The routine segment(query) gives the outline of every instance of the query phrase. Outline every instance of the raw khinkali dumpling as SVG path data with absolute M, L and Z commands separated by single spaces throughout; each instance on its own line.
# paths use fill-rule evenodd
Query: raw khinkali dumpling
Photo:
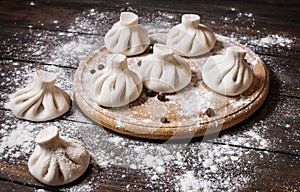
M 99 73 L 95 73 L 95 78 L 93 78 L 91 83 L 92 85 L 92 97 L 99 105 L 107 107 L 118 107 L 123 106 L 137 99 L 140 95 L 142 91 L 142 82 L 139 76 L 134 72 L 128 68 L 127 59 L 125 55 L 119 54 L 112 54 L 108 55 L 107 62 L 107 66 Z
M 29 157 L 28 166 L 29 170 L 32 175 L 41 182 L 48 185 L 63 185 L 71 182 L 78 178 L 85 172 L 89 165 L 90 157 L 88 152 L 81 142 L 73 139 L 64 137 L 60 137 L 57 127 L 50 126 L 39 133 L 36 139 L 37 145 L 34 150 L 33 154 Z
M 150 43 L 150 40 L 148 36 L 147 31 L 138 24 L 138 17 L 136 14 L 129 12 L 122 12 L 120 17 L 120 21 L 113 25 L 113 26 L 106 34 L 104 39 L 106 48 L 113 53 L 120 53 L 129 56 L 136 55 L 142 53 L 146 50 Z
M 191 72 L 190 65 L 184 59 L 177 55 L 173 53 L 172 49 L 164 45 L 160 44 L 155 44 L 153 48 L 153 54 L 148 56 L 143 59 L 140 67 L 140 71 L 145 87 L 149 89 L 157 92 L 170 93 L 178 91 L 184 88 L 190 83 L 191 79 Z
M 71 101 L 69 95 L 63 90 L 55 86 L 56 79 L 56 75 L 52 73 L 40 70 L 34 73 L 34 82 L 30 84 L 24 88 L 19 90 L 11 96 L 10 101 L 10 107 L 13 113 L 19 118 L 37 122 L 50 120 L 60 116 L 67 112 L 69 110 Z
M 246 52 L 245 50 L 237 46 L 233 46 L 226 49 L 225 55 L 220 55 L 210 56 L 207 60 L 203 66 L 202 71 L 202 76 L 204 81 L 207 86 L 216 92 L 221 94 L 230 96 L 234 96 L 238 95 L 247 90 L 250 86 L 252 82 L 253 78 L 253 72 L 251 68 L 244 58 L 245 58 Z
M 198 56 L 204 54 L 208 52 L 213 48 L 216 41 L 216 38 L 212 30 L 204 25 L 200 24 L 200 16 L 193 14 L 184 14 L 182 17 L 182 22 L 171 29 L 168 34 L 167 38 L 167 42 L 166 44 L 174 49 L 176 53 L 182 56 Z

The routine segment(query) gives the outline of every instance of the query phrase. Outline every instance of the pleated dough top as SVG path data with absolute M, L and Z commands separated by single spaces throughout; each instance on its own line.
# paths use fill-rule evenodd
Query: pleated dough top
M 191 80 L 191 72 L 190 65 L 182 58 L 178 55 L 174 54 L 174 52 L 168 47 L 164 45 L 160 44 L 155 44 L 153 50 L 153 54 L 146 57 L 142 61 L 141 66 L 139 71 L 142 77 L 144 86 L 149 89 L 158 92 L 168 93 L 172 93 L 181 90 L 189 84 Z
M 129 12 L 122 12 L 120 16 L 120 21 L 114 24 L 112 28 L 106 34 L 104 39 L 106 48 L 113 53 L 123 54 L 127 56 L 131 56 L 139 54 L 144 52 L 150 44 L 150 40 L 146 30 L 138 24 L 138 17 L 136 14 Z
M 216 92 L 224 95 L 231 96 L 235 96 L 240 94 L 247 90 L 250 86 L 252 82 L 253 78 L 253 72 L 250 66 L 245 59 L 246 51 L 238 46 L 233 46 L 226 49 L 225 55 L 220 55 L 210 56 L 207 60 L 203 66 L 202 70 L 202 74 L 203 80 L 207 86 Z
M 200 16 L 193 14 L 184 14 L 182 17 L 182 22 L 171 29 L 168 34 L 166 44 L 174 49 L 177 54 L 188 57 L 194 56 L 198 56 L 204 54 L 208 52 L 213 48 L 216 41 L 216 38 L 212 30 L 204 25 L 200 24 Z
M 36 139 L 37 145 L 29 159 L 28 163 L 28 167 L 31 174 L 42 183 L 55 186 L 59 185 L 63 185 L 71 182 L 78 178 L 85 172 L 89 165 L 90 157 L 88 152 L 81 142 L 74 139 L 69 138 L 60 136 L 57 127 L 51 126 L 42 130 L 38 135 Z
M 136 73 L 130 69 L 128 67 L 127 59 L 125 55 L 119 54 L 110 54 L 107 59 L 107 66 L 99 73 L 94 73 L 95 77 L 91 78 L 91 93 L 92 99 L 96 101 L 100 106 L 111 107 L 118 107 L 123 106 L 133 101 L 139 97 L 142 91 L 142 81 Z
M 56 78 L 55 74 L 40 70 L 33 74 L 34 76 L 34 82 L 30 84 L 24 88 L 19 90 L 11 96 L 10 101 L 10 107 L 14 114 L 19 118 L 34 121 L 45 121 L 53 119 L 62 115 L 68 111 L 70 107 L 71 102 L 70 97 L 65 91 L 56 86 L 55 87 Z

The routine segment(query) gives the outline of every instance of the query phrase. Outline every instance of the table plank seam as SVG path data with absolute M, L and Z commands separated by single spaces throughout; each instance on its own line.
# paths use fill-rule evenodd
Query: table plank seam
M 297 157 L 300 157 L 300 154 L 293 153 L 280 151 L 278 150 L 274 150 L 266 149 L 258 148 L 243 146 L 232 144 L 228 144 L 220 142 L 207 142 L 209 143 L 223 145 L 234 147 L 240 147 L 238 148 L 253 150 L 258 151 L 271 153 L 278 154 L 289 155 Z

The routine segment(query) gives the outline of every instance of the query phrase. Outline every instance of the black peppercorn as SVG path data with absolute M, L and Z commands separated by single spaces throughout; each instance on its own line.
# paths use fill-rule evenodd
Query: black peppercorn
M 139 67 L 141 66 L 142 62 L 140 59 L 137 64 Z
M 212 108 L 208 108 L 205 112 L 205 114 L 209 117 L 211 117 L 215 115 L 215 113 L 213 109 Z
M 93 68 L 91 71 L 90 69 L 90 73 L 93 74 L 96 72 Z
M 99 65 L 98 66 L 98 70 L 101 70 L 105 68 L 106 67 L 102 64 L 101 64 Z
M 157 96 L 158 100 L 163 101 L 163 102 L 166 101 L 165 94 L 160 92 Z
M 166 117 L 163 117 L 159 120 L 163 123 L 168 123 L 168 121 Z

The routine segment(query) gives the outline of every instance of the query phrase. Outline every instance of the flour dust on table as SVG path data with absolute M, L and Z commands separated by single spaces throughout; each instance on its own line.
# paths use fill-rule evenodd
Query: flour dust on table
M 238 146 L 220 145 L 215 145 L 212 140 L 181 145 L 161 144 L 132 139 L 113 134 L 86 120 L 81 113 L 76 112 L 65 115 L 63 119 L 59 119 L 50 124 L 61 127 L 61 132 L 65 135 L 82 141 L 90 152 L 93 159 L 92 163 L 109 170 L 111 166 L 125 167 L 128 172 L 139 169 L 142 175 L 146 177 L 148 185 L 143 188 L 154 190 L 162 190 L 174 185 L 175 191 L 212 191 L 217 188 L 226 191 L 235 191 L 252 180 L 248 173 L 253 169 L 253 159 L 248 158 L 253 151 L 240 148 L 239 145 L 251 146 L 253 142 L 260 148 L 264 148 L 268 146 L 269 141 L 264 138 L 263 132 L 266 128 L 263 121 L 253 125 L 254 129 L 247 132 L 248 136 L 241 139 L 237 139 L 233 144 Z M 23 50 L 20 59 L 29 57 L 37 61 L 45 63 L 45 69 L 59 73 L 59 76 L 66 78 L 57 82 L 59 86 L 71 93 L 71 84 L 75 69 L 81 60 L 87 56 L 92 51 L 104 43 L 103 39 L 105 32 L 103 28 L 108 30 L 110 25 L 118 20 L 117 13 L 99 12 L 95 9 L 89 9 L 77 15 L 67 31 L 61 32 L 46 31 L 30 26 L 28 28 L 28 33 L 15 33 L 14 37 L 6 41 L 14 41 L 23 36 L 27 38 L 33 36 L 37 39 L 32 42 L 23 42 L 6 48 L 6 53 L 11 54 L 16 50 Z M 3 112 L 7 120 L 1 124 L 0 135 L 0 159 L 15 163 L 17 159 L 28 159 L 34 148 L 34 138 L 42 128 L 49 126 L 49 122 L 37 125 L 31 122 L 15 119 L 10 111 Z M 146 29 L 155 31 L 157 28 L 170 29 L 181 15 L 164 12 L 154 12 L 150 13 L 141 13 L 141 19 L 150 18 L 143 22 Z M 293 38 L 278 34 L 274 34 L 263 38 L 246 36 L 241 38 L 241 42 L 248 42 L 254 46 L 265 46 L 281 49 L 283 45 L 288 47 L 295 42 Z M 14 81 L 17 87 L 21 87 L 30 81 L 29 72 L 36 71 L 35 65 L 31 63 L 25 66 L 15 61 L 6 61 L 16 68 L 12 73 L 13 77 L 0 84 L 8 84 Z M 232 16 L 220 18 L 229 24 L 233 22 L 247 22 L 251 31 L 251 24 L 255 25 L 255 15 L 248 13 L 241 13 L 232 7 Z M 102 178 L 98 170 L 92 170 L 93 177 L 85 184 L 61 189 L 64 191 L 92 191 L 98 188 L 91 181 Z M 6 110 L 8 99 L 8 94 L 13 93 L 13 89 L 7 87 L 6 92 L 1 91 L 1 106 Z M 144 189 L 134 184 L 125 185 L 123 190 Z M 83 122 L 80 127 L 72 121 L 67 119 L 79 119 Z M 232 136 L 227 134 L 223 137 L 229 144 Z M 131 8 L 119 11 L 133 11 L 137 13 L 142 11 Z M 268 152 L 261 152 L 261 158 L 268 156 Z M 234 38 L 237 34 L 228 32 L 228 36 Z M 56 65 L 65 66 L 69 71 L 64 70 Z M 37 6 L 32 0 L 29 6 Z M 89 35 L 78 34 L 83 31 Z M 47 191 L 38 188 L 38 192 Z M 1 76 L 7 71 L 0 71 Z M 59 21 L 55 24 L 59 26 Z M 71 110 L 80 110 L 74 108 Z M 218 21 L 210 21 L 214 23 Z

